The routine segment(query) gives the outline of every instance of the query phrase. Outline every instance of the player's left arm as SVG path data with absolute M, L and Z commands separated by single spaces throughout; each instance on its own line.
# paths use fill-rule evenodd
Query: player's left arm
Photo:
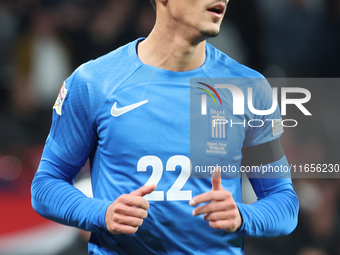
M 260 119 L 265 123 L 262 128 L 248 128 L 243 145 L 242 154 L 242 166 L 260 166 L 260 172 L 247 174 L 257 196 L 257 202 L 250 205 L 237 202 L 237 206 L 242 216 L 243 222 L 238 232 L 243 235 L 259 237 L 269 237 L 289 234 L 295 229 L 297 222 L 299 206 L 299 202 L 296 193 L 294 192 L 291 178 L 289 170 L 289 166 L 280 142 L 280 138 L 283 132 L 282 121 L 279 107 L 278 106 L 272 114 L 252 115 L 248 113 L 251 118 Z M 259 109 L 263 110 L 270 109 L 275 99 L 273 91 L 270 85 L 266 79 L 254 79 L 253 101 L 255 109 Z M 280 169 L 273 173 L 265 172 L 266 169 Z
M 219 179 L 212 176 L 212 190 L 203 194 L 196 196 L 190 201 L 190 205 L 198 205 L 205 202 L 211 202 L 204 205 L 199 206 L 193 210 L 194 217 L 203 213 L 205 221 L 206 219 L 211 227 L 239 233 L 243 235 L 258 237 L 268 237 L 288 234 L 294 230 L 297 224 L 299 204 L 297 196 L 293 189 L 290 173 L 286 171 L 289 167 L 288 162 L 285 156 L 279 139 L 283 131 L 281 124 L 281 117 L 279 109 L 278 108 L 271 114 L 262 116 L 249 114 L 249 119 L 262 119 L 265 124 L 260 128 L 249 128 L 246 133 L 246 137 L 243 144 L 242 155 L 242 166 L 260 166 L 260 172 L 248 176 L 256 194 L 258 199 L 255 203 L 249 205 L 234 201 L 232 194 L 228 191 L 223 189 Z M 270 109 L 272 104 L 272 89 L 268 82 L 264 79 L 256 79 L 254 87 L 254 104 L 255 109 Z M 270 167 L 278 167 L 280 171 L 270 174 L 263 174 L 262 170 Z

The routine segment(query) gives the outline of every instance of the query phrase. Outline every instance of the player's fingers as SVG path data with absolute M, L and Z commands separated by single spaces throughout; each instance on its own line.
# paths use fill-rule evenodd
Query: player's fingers
M 156 189 L 156 185 L 154 184 L 153 184 L 149 186 L 143 186 L 136 190 L 131 192 L 130 195 L 139 196 L 143 197 L 144 196 L 147 194 L 148 194 L 152 192 Z
M 211 180 L 212 184 L 212 190 L 223 190 L 222 184 L 221 182 L 221 178 L 213 178 L 212 176 Z
M 232 198 L 232 197 L 231 193 L 225 190 L 214 190 L 196 196 L 189 201 L 189 204 L 192 206 L 205 202 L 216 201 L 224 200 Z
M 147 200 L 144 198 L 140 196 L 136 196 L 129 194 L 123 194 L 116 199 L 116 204 L 123 204 L 131 206 L 139 207 L 145 210 L 146 210 L 149 208 L 149 204 Z
M 217 166 L 219 167 L 215 167 L 214 170 L 211 175 L 212 189 L 213 190 L 222 190 L 223 188 L 221 182 L 221 167 Z
M 223 229 L 229 232 L 234 232 L 238 229 L 238 225 L 236 221 L 234 220 L 219 220 L 217 221 L 209 221 L 209 226 L 216 229 Z
M 135 227 L 127 225 L 114 222 L 114 223 L 111 224 L 109 228 L 108 226 L 108 231 L 113 234 L 134 234 L 138 229 L 138 227 Z
M 138 227 L 142 225 L 143 221 L 143 219 L 129 216 L 121 214 L 114 214 L 112 220 L 116 223 L 117 223 L 134 227 Z
M 208 213 L 204 214 L 204 220 L 209 221 L 225 220 L 230 219 L 235 219 L 236 217 L 236 213 L 230 210 L 226 210 L 228 211 L 220 211 Z
M 148 212 L 145 210 L 141 208 L 129 206 L 121 203 L 116 205 L 113 212 L 116 213 L 120 214 L 134 217 L 142 219 L 144 219 L 148 216 Z
M 192 211 L 193 216 L 197 216 L 197 215 L 215 212 L 219 211 L 236 210 L 237 207 L 235 203 L 224 201 L 220 201 L 222 202 L 214 202 L 203 205 L 196 208 Z

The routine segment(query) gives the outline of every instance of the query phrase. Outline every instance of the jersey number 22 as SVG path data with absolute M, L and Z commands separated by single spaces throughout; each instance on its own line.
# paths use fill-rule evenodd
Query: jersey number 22
M 191 163 L 189 158 L 185 156 L 181 155 L 176 155 L 169 158 L 166 164 L 166 171 L 175 171 L 176 166 L 181 166 L 181 172 L 176 180 L 166 193 L 166 201 L 190 200 L 192 197 L 192 190 L 181 190 L 189 178 L 191 171 Z M 160 181 L 163 173 L 163 164 L 160 158 L 152 155 L 141 157 L 137 164 L 137 172 L 146 172 L 148 166 L 152 166 L 152 173 L 145 186 L 156 184 Z M 159 191 L 155 190 L 150 194 L 145 195 L 144 198 L 150 201 L 164 201 L 164 191 Z

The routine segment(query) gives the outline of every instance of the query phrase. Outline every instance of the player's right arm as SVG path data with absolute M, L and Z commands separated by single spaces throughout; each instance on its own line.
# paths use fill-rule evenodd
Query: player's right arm
M 103 232 L 106 230 L 105 219 L 106 210 L 111 203 L 110 201 L 104 201 L 87 197 L 73 186 L 73 181 L 79 170 L 79 168 L 71 165 L 58 158 L 51 150 L 48 146 L 45 146 L 41 161 L 33 180 L 31 188 L 32 200 L 32 205 L 35 211 L 44 217 L 54 221 L 65 225 L 77 227 L 85 230 L 97 232 Z
M 32 206 L 41 216 L 65 225 L 77 227 L 88 231 L 97 232 L 105 232 L 106 230 L 113 234 L 132 234 L 136 232 L 148 214 L 149 202 L 142 197 L 156 189 L 156 185 L 144 186 L 128 194 L 123 194 L 114 201 L 105 201 L 87 197 L 72 185 L 73 181 L 80 169 L 68 164 L 56 157 L 50 149 L 46 146 L 44 150 L 40 164 L 33 180 L 31 189 L 32 197 Z
M 31 188 L 33 208 L 41 215 L 56 222 L 94 232 L 102 232 L 109 231 L 114 234 L 121 233 L 129 234 L 136 230 L 147 215 L 148 203 L 142 196 L 153 191 L 155 187 L 143 187 L 129 194 L 123 194 L 114 201 L 107 201 L 87 197 L 73 186 L 74 179 L 90 155 L 97 143 L 97 137 L 95 123 L 96 110 L 101 108 L 103 96 L 97 88 L 91 81 L 91 74 L 81 66 L 65 82 L 54 108 L 52 126 L 44 150 L 40 164 L 33 180 Z

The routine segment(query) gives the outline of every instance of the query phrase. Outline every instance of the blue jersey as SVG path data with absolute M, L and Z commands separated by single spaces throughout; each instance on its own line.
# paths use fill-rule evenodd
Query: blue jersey
M 89 254 L 243 254 L 243 236 L 252 233 L 265 236 L 265 229 L 258 230 L 250 218 L 252 213 L 241 202 L 241 178 L 226 178 L 222 180 L 223 187 L 231 193 L 238 204 L 244 222 L 242 228 L 234 233 L 211 228 L 202 216 L 192 217 L 192 208 L 188 202 L 192 197 L 211 190 L 211 181 L 207 178 L 192 178 L 195 170 L 191 164 L 191 153 L 195 150 L 190 141 L 190 125 L 194 125 L 190 113 L 190 92 L 193 88 L 190 84 L 190 78 L 212 79 L 217 78 L 263 78 L 260 74 L 238 63 L 207 43 L 206 50 L 206 60 L 200 68 L 185 72 L 173 72 L 144 64 L 139 60 L 136 50 L 140 38 L 100 58 L 82 65 L 66 80 L 54 107 L 53 122 L 45 147 L 70 166 L 80 169 L 90 157 L 92 187 L 95 200 L 106 202 L 100 205 L 105 208 L 120 195 L 131 192 L 146 184 L 157 183 L 157 189 L 151 194 L 144 196 L 150 201 L 149 215 L 134 235 L 111 235 L 105 228 L 103 213 L 91 219 L 81 216 L 82 212 L 77 212 L 78 222 L 72 222 L 72 215 L 62 216 L 62 221 L 57 214 L 49 217 L 55 220 L 92 231 L 89 246 Z M 246 124 L 225 127 L 221 139 L 216 139 L 207 123 L 204 159 L 218 156 L 220 164 L 240 167 L 242 158 L 242 148 L 259 145 L 279 138 L 281 132 L 274 132 L 272 122 L 267 121 L 261 129 L 250 128 L 247 121 L 260 118 L 247 109 L 244 115 L 240 115 L 233 121 Z M 255 109 L 270 109 L 272 102 L 270 85 L 260 86 L 252 83 L 240 88 L 247 96 L 247 87 L 253 86 L 254 104 Z M 219 94 L 225 103 L 222 109 L 208 105 L 206 118 L 210 119 L 217 114 L 232 112 L 232 101 L 228 92 Z M 220 144 L 219 150 L 227 151 L 222 155 L 216 155 L 217 151 L 208 146 L 216 142 Z M 268 119 L 280 119 L 280 114 L 278 110 L 267 116 Z M 86 210 L 92 210 L 93 204 L 85 205 Z M 204 93 L 197 88 L 197 95 Z M 285 184 L 291 185 L 290 180 L 285 180 Z

